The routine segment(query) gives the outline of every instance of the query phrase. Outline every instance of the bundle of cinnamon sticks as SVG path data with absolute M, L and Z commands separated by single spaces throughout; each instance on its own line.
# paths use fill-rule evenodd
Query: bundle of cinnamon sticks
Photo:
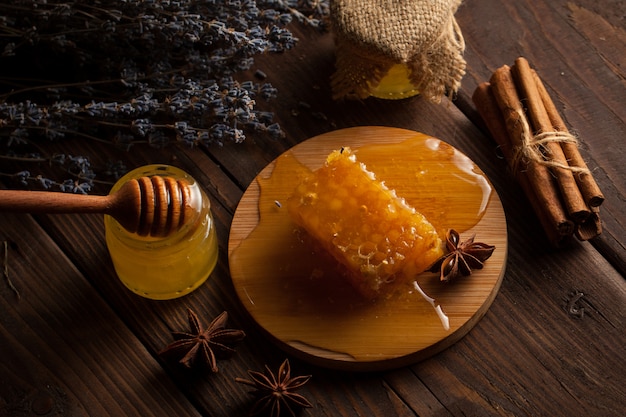
M 472 96 L 473 101 L 508 163 L 509 167 L 523 189 L 553 246 L 558 247 L 574 236 L 581 240 L 589 240 L 602 232 L 599 209 L 604 197 L 579 151 L 577 138 L 570 134 L 543 83 L 524 57 L 519 57 L 511 68 L 506 65 L 495 71 L 489 81 L 479 85 Z

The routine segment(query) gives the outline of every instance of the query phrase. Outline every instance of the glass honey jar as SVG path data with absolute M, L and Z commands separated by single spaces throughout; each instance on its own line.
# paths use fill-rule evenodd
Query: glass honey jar
M 166 165 L 149 165 L 135 169 L 124 176 L 112 187 L 110 194 L 115 193 L 129 180 L 154 176 L 171 177 L 176 180 L 185 180 L 188 184 L 187 212 L 192 213 L 178 229 L 164 237 L 144 236 L 126 230 L 113 217 L 105 215 L 104 219 L 106 242 L 116 273 L 124 285 L 137 294 L 147 298 L 163 300 L 176 298 L 188 294 L 205 282 L 215 267 L 218 257 L 218 243 L 209 199 L 193 178 L 183 171 L 175 167 Z
M 394 64 L 383 77 L 378 84 L 369 84 L 369 94 L 373 97 L 384 99 L 402 99 L 414 96 L 420 93 L 419 91 L 410 80 L 410 72 L 406 64 Z

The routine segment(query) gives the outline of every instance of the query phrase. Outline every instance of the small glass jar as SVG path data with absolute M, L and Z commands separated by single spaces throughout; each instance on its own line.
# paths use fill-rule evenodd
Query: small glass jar
M 142 177 L 165 176 L 186 180 L 189 185 L 190 198 L 188 204 L 193 210 L 194 216 L 186 221 L 179 229 L 164 237 L 142 236 L 128 231 L 111 216 L 105 215 L 104 221 L 107 246 L 118 277 L 130 290 L 146 298 L 165 300 L 180 297 L 189 293 L 205 282 L 215 267 L 218 257 L 218 243 L 208 198 L 192 177 L 178 168 L 166 165 L 148 165 L 131 171 L 121 178 L 111 189 L 111 193 L 118 191 L 126 181 Z
M 377 98 L 386 99 L 403 99 L 417 95 L 419 92 L 412 83 L 409 78 L 410 71 L 405 64 L 394 64 L 388 71 L 378 84 L 374 86 L 370 85 L 370 95 Z

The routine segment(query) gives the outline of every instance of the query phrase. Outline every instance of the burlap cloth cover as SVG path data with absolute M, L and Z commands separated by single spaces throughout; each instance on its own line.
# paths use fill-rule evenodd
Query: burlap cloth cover
M 438 103 L 447 91 L 450 96 L 457 91 L 465 71 L 463 53 L 465 46 L 463 37 L 454 15 L 462 0 L 331 0 L 331 20 L 336 42 L 336 71 L 331 80 L 334 99 L 348 98 L 359 99 L 368 97 L 370 85 L 375 87 L 393 64 L 402 63 L 408 66 L 410 73 L 410 80 L 424 97 Z

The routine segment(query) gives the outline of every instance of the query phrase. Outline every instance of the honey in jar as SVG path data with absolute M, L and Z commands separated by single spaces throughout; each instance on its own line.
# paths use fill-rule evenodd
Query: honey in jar
M 383 99 L 401 99 L 411 97 L 419 94 L 419 91 L 409 78 L 410 74 L 408 67 L 404 64 L 394 64 L 377 84 L 370 84 L 370 96 Z
M 132 291 L 146 298 L 163 300 L 176 298 L 188 294 L 205 282 L 215 267 L 218 257 L 218 244 L 209 199 L 193 178 L 178 168 L 166 165 L 148 165 L 131 171 L 121 178 L 111 189 L 111 193 L 118 191 L 122 185 L 132 179 L 156 176 L 171 177 L 177 180 L 182 179 L 188 183 L 189 198 L 187 203 L 192 214 L 179 229 L 164 237 L 144 236 L 126 230 L 113 217 L 105 215 L 104 221 L 107 246 L 117 274 L 122 283 Z

